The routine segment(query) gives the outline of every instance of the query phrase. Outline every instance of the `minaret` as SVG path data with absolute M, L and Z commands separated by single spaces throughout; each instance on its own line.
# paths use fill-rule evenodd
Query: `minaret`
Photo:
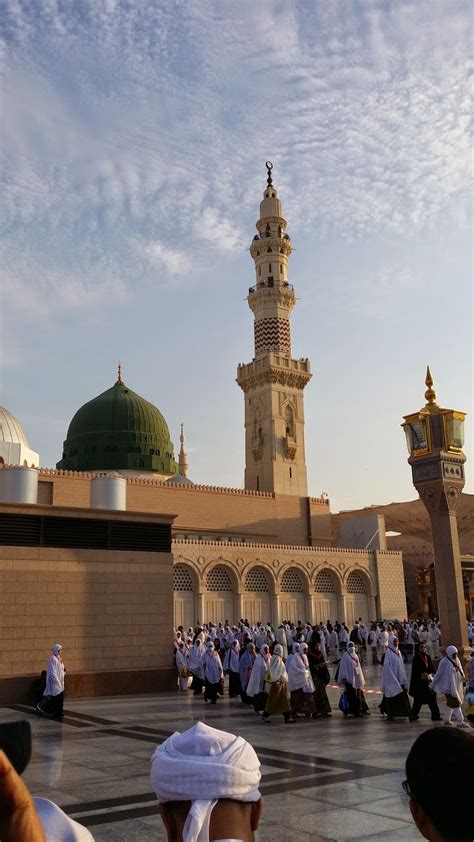
M 260 208 L 260 217 L 256 224 L 257 232 L 249 250 L 255 263 L 256 279 L 255 286 L 249 288 L 247 300 L 255 318 L 254 329 L 255 357 L 251 363 L 238 365 L 237 382 L 244 392 L 245 400 L 246 460 L 244 488 L 307 497 L 307 480 L 304 444 L 304 410 L 303 391 L 311 376 L 309 359 L 293 359 L 291 353 L 290 312 L 295 304 L 294 288 L 288 281 L 288 259 L 292 249 L 290 237 L 285 232 L 287 223 L 282 214 L 281 202 L 272 181 L 272 163 L 266 162 L 268 178 Z
M 183 423 L 181 423 L 180 441 L 179 462 L 178 461 L 179 469 L 179 475 L 187 478 L 187 474 L 189 467 L 187 460 L 187 455 L 184 449 L 184 443 L 185 441 L 183 427 Z

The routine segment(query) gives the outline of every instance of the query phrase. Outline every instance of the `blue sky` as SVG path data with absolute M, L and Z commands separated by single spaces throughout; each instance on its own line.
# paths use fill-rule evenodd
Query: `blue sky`
M 44 466 L 59 460 L 68 424 L 77 407 L 114 383 L 119 358 L 127 384 L 162 409 L 177 449 L 180 422 L 184 420 L 192 479 L 207 484 L 242 486 L 244 461 L 243 397 L 235 382 L 236 365 L 253 357 L 253 318 L 244 298 L 255 274 L 248 252 L 265 183 L 264 161 L 270 158 L 294 246 L 289 275 L 299 297 L 292 318 L 293 355 L 310 357 L 314 375 L 305 392 L 307 458 L 310 494 L 329 493 L 333 510 L 414 498 L 400 420 L 423 405 L 425 369 L 430 363 L 440 404 L 472 413 L 472 355 L 471 150 L 468 57 L 472 35 L 471 6 L 467 0 L 261 2 L 114 0 L 11 0 L 2 12 L 2 266 L 1 402 L 20 419 Z M 472 490 L 472 423 L 467 423 L 467 490 Z

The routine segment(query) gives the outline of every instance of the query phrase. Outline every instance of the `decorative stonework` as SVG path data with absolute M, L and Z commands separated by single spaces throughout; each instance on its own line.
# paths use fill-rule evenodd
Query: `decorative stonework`
M 455 511 L 457 507 L 461 494 L 461 488 L 457 486 L 449 486 L 445 491 L 445 495 L 448 508 L 451 511 Z
M 298 372 L 272 368 L 268 368 L 256 374 L 253 374 L 246 378 L 242 377 L 238 377 L 238 384 L 246 394 L 250 389 L 255 389 L 267 384 L 278 384 L 300 390 L 303 390 L 311 378 L 311 374 L 300 371 Z
M 291 351 L 291 342 L 290 323 L 288 319 L 276 318 L 263 318 L 255 321 L 254 328 L 255 354 L 257 355 L 265 351 L 278 351 L 290 355 Z

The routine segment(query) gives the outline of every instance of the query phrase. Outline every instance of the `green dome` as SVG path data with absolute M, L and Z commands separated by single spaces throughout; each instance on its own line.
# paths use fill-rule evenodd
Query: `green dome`
M 168 427 L 163 416 L 156 407 L 129 389 L 119 378 L 115 385 L 81 407 L 72 418 L 64 445 L 62 458 L 57 464 L 57 468 L 77 471 L 90 470 L 128 470 L 149 471 L 171 475 L 178 473 Z

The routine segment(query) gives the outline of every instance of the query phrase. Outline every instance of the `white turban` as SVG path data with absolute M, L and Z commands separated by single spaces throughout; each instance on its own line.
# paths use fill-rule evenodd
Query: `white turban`
M 176 732 L 156 748 L 152 758 L 151 783 L 160 803 L 189 800 L 193 802 L 183 830 L 183 842 L 209 842 L 209 823 L 212 810 L 218 799 L 229 799 L 246 802 L 257 802 L 261 796 L 258 788 L 261 776 L 259 759 L 252 746 L 242 738 L 210 727 L 198 721 L 193 727 L 181 734 Z

